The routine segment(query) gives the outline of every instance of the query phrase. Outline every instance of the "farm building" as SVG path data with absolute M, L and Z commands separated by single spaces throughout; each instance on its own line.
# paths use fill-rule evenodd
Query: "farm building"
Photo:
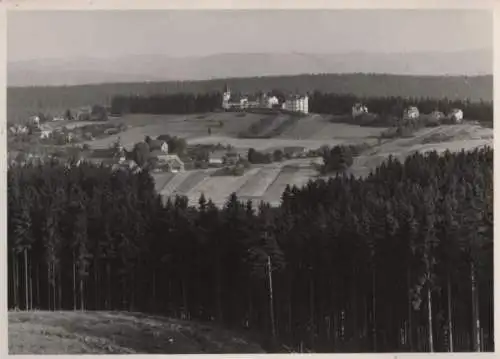
M 230 151 L 232 152 L 227 152 L 224 159 L 224 163 L 226 164 L 233 165 L 237 163 L 239 161 L 240 157 L 238 154 L 239 153 L 234 152 Z
M 403 117 L 404 120 L 410 120 L 418 118 L 420 115 L 418 108 L 413 106 L 410 106 L 404 110 Z
M 368 108 L 364 105 L 360 103 L 356 103 L 352 108 L 352 117 L 356 117 L 363 114 L 368 113 Z
M 226 152 L 224 151 L 215 151 L 209 154 L 208 163 L 212 165 L 223 165 L 226 157 Z
M 302 156 L 306 153 L 306 149 L 305 147 L 297 146 L 287 146 L 289 147 L 284 147 L 283 150 L 284 155 L 291 158 L 294 158 Z
M 463 111 L 455 108 L 451 110 L 448 116 L 449 116 L 449 119 L 456 123 L 459 123 L 463 121 Z
M 166 160 L 169 167 L 170 171 L 175 173 L 178 172 L 183 172 L 184 170 L 184 163 L 177 155 L 173 154 L 169 155 L 166 155 L 165 160 Z

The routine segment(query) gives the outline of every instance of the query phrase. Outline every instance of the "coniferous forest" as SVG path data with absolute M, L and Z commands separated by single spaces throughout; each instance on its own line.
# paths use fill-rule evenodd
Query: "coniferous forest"
M 113 171 L 107 167 L 84 163 L 77 167 L 55 162 L 8 168 L 8 308 L 55 310 L 120 310 L 149 312 L 192 320 L 213 321 L 226 327 L 260 335 L 271 352 L 285 346 L 318 352 L 493 351 L 493 149 L 485 148 L 471 152 L 415 154 L 401 162 L 390 158 L 365 179 L 337 175 L 329 179 L 311 182 L 302 188 L 286 187 L 279 207 L 273 208 L 263 203 L 240 203 L 234 194 L 220 210 L 202 196 L 197 207 L 188 207 L 186 198 L 180 197 L 165 202 L 155 193 L 153 180 L 147 172 Z

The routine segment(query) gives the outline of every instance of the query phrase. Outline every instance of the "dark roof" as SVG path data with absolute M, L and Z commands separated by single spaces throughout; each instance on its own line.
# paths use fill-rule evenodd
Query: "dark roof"
M 161 149 L 162 145 L 166 142 L 165 141 L 159 140 L 150 140 L 149 145 L 151 151 L 158 150 L 156 149 Z
M 166 153 L 160 150 L 154 150 L 150 152 L 150 156 L 155 157 L 164 156 L 168 155 Z

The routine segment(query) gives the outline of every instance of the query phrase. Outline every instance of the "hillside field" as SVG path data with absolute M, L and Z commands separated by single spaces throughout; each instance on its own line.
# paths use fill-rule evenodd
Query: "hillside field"
M 135 143 L 145 140 L 145 136 L 155 137 L 164 134 L 186 138 L 188 145 L 231 145 L 238 153 L 245 155 L 251 147 L 258 151 L 269 152 L 287 147 L 301 147 L 307 150 L 314 150 L 324 146 L 364 144 L 369 148 L 354 159 L 354 163 L 348 172 L 354 175 L 364 176 L 391 155 L 401 160 L 417 151 L 424 152 L 434 150 L 441 152 L 447 149 L 453 152 L 492 144 L 494 130 L 469 123 L 425 128 L 406 138 L 381 139 L 381 133 L 387 129 L 379 127 L 362 127 L 357 125 L 339 122 L 333 115 L 310 114 L 306 116 L 296 116 L 292 114 L 266 114 L 222 112 L 214 113 L 183 115 L 127 115 L 108 122 L 124 123 L 128 129 L 118 134 L 85 142 L 93 149 L 101 149 L 110 147 L 119 137 L 122 144 L 131 151 Z M 192 170 L 181 173 L 153 173 L 156 189 L 165 199 L 177 195 L 187 196 L 190 204 L 196 205 L 202 193 L 217 205 L 222 206 L 230 194 L 235 192 L 240 199 L 258 202 L 262 200 L 278 205 L 283 191 L 287 185 L 303 186 L 310 180 L 318 179 L 316 164 L 322 162 L 322 158 L 298 158 L 264 165 L 254 165 L 240 177 L 213 175 L 216 169 Z M 258 138 L 242 138 L 242 133 L 249 133 L 249 128 L 253 128 L 252 136 Z
M 8 342 L 9 354 L 21 354 L 25 355 L 36 354 L 52 355 L 57 354 L 189 354 L 218 353 L 264 353 L 263 349 L 257 344 L 250 342 L 242 337 L 214 325 L 128 312 L 55 312 L 36 311 L 32 312 L 8 312 Z
M 204 132 L 200 130 L 192 131 L 193 136 L 188 136 L 188 144 L 231 144 L 239 153 L 245 153 L 250 147 L 260 151 L 270 151 L 288 146 L 300 146 L 310 149 L 316 149 L 323 145 L 333 146 L 341 144 L 353 144 L 366 143 L 371 147 L 354 160 L 354 165 L 347 171 L 355 175 L 364 176 L 391 155 L 401 160 L 417 151 L 425 152 L 433 150 L 440 152 L 445 150 L 458 151 L 493 144 L 493 130 L 472 124 L 450 125 L 422 129 L 411 137 L 379 140 L 379 135 L 385 128 L 372 128 L 333 122 L 331 118 L 313 114 L 301 119 L 291 128 L 271 139 L 243 139 L 234 137 L 235 133 L 247 126 L 253 121 L 258 121 L 258 116 L 250 115 L 246 118 L 239 118 L 229 114 L 207 116 L 196 123 L 201 127 L 214 116 L 232 124 L 226 128 L 234 129 L 225 133 L 225 127 L 211 136 L 196 137 L 196 133 Z M 222 206 L 230 194 L 234 191 L 241 200 L 266 201 L 278 206 L 283 191 L 287 185 L 303 186 L 310 180 L 320 178 L 312 163 L 321 163 L 321 158 L 303 158 L 263 165 L 254 165 L 242 177 L 224 176 L 212 176 L 214 169 L 202 170 L 195 170 L 177 174 L 153 174 L 157 189 L 164 198 L 177 195 L 187 195 L 190 205 L 196 205 L 202 193 L 217 205 Z M 187 121 L 151 125 L 155 129 L 144 131 L 148 126 L 141 127 L 144 133 L 165 132 L 176 134 L 186 133 L 178 123 L 187 123 L 189 127 L 193 128 L 188 117 Z M 134 140 L 141 140 L 141 136 L 137 135 Z

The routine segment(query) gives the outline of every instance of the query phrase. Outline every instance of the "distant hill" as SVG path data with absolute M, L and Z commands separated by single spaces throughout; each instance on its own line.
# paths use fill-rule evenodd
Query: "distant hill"
M 109 105 L 112 96 L 133 94 L 144 95 L 186 92 L 195 93 L 203 93 L 213 91 L 221 91 L 226 83 L 234 90 L 244 92 L 252 92 L 263 90 L 279 89 L 285 91 L 312 92 L 316 90 L 324 92 L 349 93 L 359 96 L 372 96 L 381 97 L 390 96 L 462 99 L 492 101 L 493 87 L 493 79 L 492 75 L 471 77 L 463 76 L 417 76 L 362 74 L 332 74 L 281 76 L 219 79 L 200 81 L 137 83 L 112 83 L 108 84 L 52 87 L 8 87 L 7 92 L 7 113 L 9 122 L 23 121 L 29 115 L 40 111 L 54 114 L 61 113 L 66 109 L 71 109 L 91 104 Z
M 74 85 L 98 83 L 123 82 L 205 80 L 217 78 L 265 76 L 328 73 L 386 73 L 406 75 L 488 75 L 493 73 L 493 51 L 483 50 L 466 51 L 445 53 L 431 52 L 397 53 L 368 53 L 358 52 L 339 54 L 309 54 L 303 53 L 281 54 L 260 53 L 240 54 L 220 54 L 202 57 L 192 57 L 178 58 L 159 55 L 141 55 L 105 59 L 89 58 L 81 58 L 68 60 L 48 59 L 39 59 L 31 61 L 13 62 L 8 63 L 8 86 L 43 86 Z

